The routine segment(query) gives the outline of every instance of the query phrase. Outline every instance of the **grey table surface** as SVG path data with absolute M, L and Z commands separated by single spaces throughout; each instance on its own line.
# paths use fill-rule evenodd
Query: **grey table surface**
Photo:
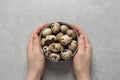
M 0 0 L 0 80 L 25 80 L 27 68 L 26 50 L 26 46 L 30 35 L 32 31 L 38 27 L 41 24 L 45 22 L 50 22 L 61 21 L 71 23 L 75 23 L 79 25 L 87 34 L 89 38 L 93 48 L 92 67 L 92 80 L 120 80 L 120 0 Z M 47 61 L 45 74 L 43 78 L 43 80 L 75 80 L 75 79 L 72 73 L 72 59 L 71 61 L 62 63 L 51 63 Z

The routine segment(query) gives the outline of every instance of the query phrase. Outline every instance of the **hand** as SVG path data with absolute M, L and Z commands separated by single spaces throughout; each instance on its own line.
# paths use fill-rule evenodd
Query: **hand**
M 40 80 L 40 79 L 42 76 L 44 72 L 45 66 L 45 59 L 44 54 L 41 53 L 40 48 L 40 41 L 38 35 L 43 28 L 47 25 L 47 23 L 42 25 L 32 33 L 29 41 L 27 47 L 27 53 L 28 65 L 27 80 Z
M 92 50 L 91 46 L 88 39 L 86 35 L 77 25 L 73 24 L 72 25 L 77 31 L 79 35 L 78 42 L 78 51 L 76 55 L 74 56 L 73 61 L 73 72 L 76 77 L 77 80 L 90 80 L 90 68 L 91 64 Z

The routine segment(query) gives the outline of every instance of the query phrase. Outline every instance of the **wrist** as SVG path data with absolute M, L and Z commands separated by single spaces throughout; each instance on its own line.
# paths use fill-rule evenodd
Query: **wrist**
M 87 73 L 81 73 L 83 74 L 74 75 L 76 76 L 76 80 L 90 80 L 90 74 L 89 73 L 85 74 Z
M 35 71 L 28 71 L 27 74 L 27 80 L 40 80 L 42 76 L 39 72 Z

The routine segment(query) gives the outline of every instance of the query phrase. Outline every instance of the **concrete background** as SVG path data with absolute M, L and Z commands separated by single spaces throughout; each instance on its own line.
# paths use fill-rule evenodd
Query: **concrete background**
M 120 0 L 0 0 L 0 80 L 25 80 L 27 68 L 26 51 L 26 46 L 31 32 L 41 24 L 45 22 L 64 21 L 62 22 L 74 23 L 78 24 L 87 34 L 92 44 L 93 49 L 92 70 L 92 80 L 120 80 Z M 54 63 L 47 62 L 46 72 L 43 78 L 43 80 L 75 80 L 72 71 L 71 67 L 72 65 L 71 61 L 68 62 L 62 63 L 58 63 L 54 64 Z

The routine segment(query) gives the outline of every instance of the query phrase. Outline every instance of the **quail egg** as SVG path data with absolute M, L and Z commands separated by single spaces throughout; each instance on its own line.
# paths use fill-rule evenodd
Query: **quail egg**
M 60 30 L 60 24 L 58 23 L 54 23 L 51 25 L 51 29 L 54 34 L 58 33 Z
M 50 51 L 49 47 L 48 46 L 44 46 L 43 49 L 44 54 L 45 52 L 45 56 L 47 56 L 48 57 L 51 52 Z
M 72 51 L 68 49 L 66 49 L 60 53 L 61 58 L 67 60 L 65 59 L 69 59 L 72 55 Z
M 69 44 L 71 45 L 68 45 L 68 48 L 72 51 L 74 51 L 77 47 L 77 42 L 75 40 L 71 40 L 73 41 Z
M 52 33 L 51 29 L 50 28 L 45 28 L 42 32 L 42 34 L 45 38 L 47 35 L 51 35 Z
M 45 41 L 46 45 L 50 45 L 52 43 L 56 41 L 56 36 L 52 35 L 48 35 L 47 37 L 46 35 L 46 43 Z
M 76 37 L 76 36 L 75 32 L 71 29 L 70 29 L 65 33 L 69 36 L 73 38 L 71 39 L 75 39 Z
M 54 62 L 58 62 L 60 59 L 60 55 L 56 53 L 51 53 L 48 58 L 49 59 Z
M 61 32 L 66 33 L 67 30 L 69 29 L 68 26 L 64 25 L 61 25 L 60 28 Z
M 53 43 L 49 45 L 49 49 L 53 52 L 58 52 L 62 50 L 63 50 L 63 46 L 59 43 Z
M 60 42 L 62 45 L 66 45 L 71 42 L 72 38 L 67 35 L 62 35 L 64 36 L 61 36 Z
M 45 44 L 46 39 L 44 38 L 43 37 L 40 41 L 41 45 L 44 46 Z
M 59 32 L 56 36 L 56 40 L 59 41 L 60 41 L 61 37 L 61 36 L 65 35 L 61 32 Z

